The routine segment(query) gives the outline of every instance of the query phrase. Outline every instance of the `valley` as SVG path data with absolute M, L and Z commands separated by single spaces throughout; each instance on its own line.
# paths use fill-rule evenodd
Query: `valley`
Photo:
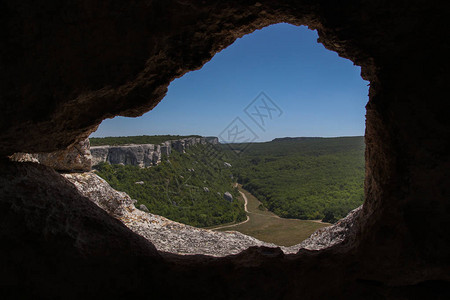
M 219 231 L 237 231 L 266 242 L 284 246 L 290 246 L 300 243 L 318 229 L 332 224 L 363 203 L 364 151 L 363 137 L 323 138 L 281 138 L 270 142 L 239 145 L 218 144 L 216 137 L 204 138 L 197 136 L 182 137 L 178 140 L 161 141 L 161 136 L 154 137 L 146 136 L 144 140 L 153 141 L 161 144 L 137 144 L 143 137 L 104 138 L 104 141 L 116 142 L 118 146 L 102 145 L 92 147 L 95 172 L 107 181 L 113 188 L 128 193 L 136 202 L 136 207 L 187 225 Z M 211 151 L 215 153 L 214 158 L 207 154 Z M 132 144 L 121 144 L 125 141 Z
M 240 184 L 262 202 L 263 206 L 280 217 L 307 220 L 321 220 L 332 223 L 344 217 L 353 209 L 361 205 L 364 200 L 363 184 L 365 171 L 364 162 L 364 154 L 365 146 L 363 137 L 313 138 L 279 138 L 270 142 L 247 144 L 229 144 L 220 146 L 225 153 L 225 158 L 233 164 L 233 173 Z
M 318 229 L 332 224 L 311 220 L 302 220 L 281 218 L 273 213 L 265 209 L 261 209 L 261 202 L 255 197 L 239 185 L 238 187 L 241 195 L 241 201 L 247 202 L 246 211 L 248 217 L 246 221 L 235 224 L 226 225 L 209 228 L 209 229 L 221 231 L 237 231 L 256 238 L 262 241 L 288 247 L 298 244 L 305 240 L 314 232 Z

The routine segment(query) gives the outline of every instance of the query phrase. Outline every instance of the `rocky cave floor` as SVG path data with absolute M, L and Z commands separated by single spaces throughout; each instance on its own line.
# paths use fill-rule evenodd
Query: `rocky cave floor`
M 144 237 L 154 245 L 158 251 L 184 255 L 200 254 L 218 257 L 236 254 L 253 246 L 263 246 L 271 248 L 279 247 L 274 244 L 263 242 L 257 239 L 235 231 L 221 232 L 198 228 L 172 221 L 166 218 L 143 211 L 135 208 L 134 201 L 126 193 L 117 191 L 111 187 L 108 183 L 93 172 L 85 172 L 83 173 L 63 173 L 62 176 L 74 184 L 79 192 L 115 218 L 119 220 L 134 232 Z M 292 254 L 303 248 L 311 250 L 319 250 L 341 242 L 350 231 L 352 225 L 352 221 L 359 212 L 360 208 L 351 212 L 347 217 L 336 224 L 317 231 L 311 237 L 300 244 L 289 247 L 280 247 L 284 254 Z

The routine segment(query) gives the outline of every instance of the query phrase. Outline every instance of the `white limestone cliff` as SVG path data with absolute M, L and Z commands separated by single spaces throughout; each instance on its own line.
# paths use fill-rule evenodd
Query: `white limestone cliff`
M 169 156 L 173 150 L 183 153 L 192 146 L 198 144 L 218 144 L 218 137 L 203 137 L 199 138 L 194 137 L 175 140 L 171 140 L 157 145 L 155 144 L 136 144 L 117 146 L 91 146 L 92 161 L 92 165 L 96 165 L 102 162 L 108 162 L 112 164 L 116 164 L 133 165 L 141 167 L 147 167 L 159 164 L 163 156 Z

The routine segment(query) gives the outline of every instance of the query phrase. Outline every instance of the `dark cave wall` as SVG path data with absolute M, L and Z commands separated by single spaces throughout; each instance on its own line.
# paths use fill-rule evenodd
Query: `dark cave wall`
M 1 2 L 2 24 L 1 29 L 5 42 L 1 50 L 2 55 L 0 86 L 2 93 L 4 114 L 0 124 L 0 153 L 53 151 L 64 147 L 87 136 L 103 119 L 117 115 L 138 116 L 152 108 L 163 98 L 171 81 L 189 71 L 199 68 L 216 53 L 232 43 L 235 39 L 262 27 L 279 22 L 308 25 L 319 30 L 328 47 L 364 66 L 366 79 L 373 75 L 370 53 L 363 53 L 363 49 L 341 33 L 345 28 L 332 29 L 336 24 L 350 18 L 354 12 L 344 10 L 342 6 L 325 2 L 293 1 L 207 1 L 46 1 L 42 2 L 5 0 Z M 350 30 L 363 31 L 359 15 L 355 14 L 357 26 Z M 369 40 L 366 49 L 371 49 L 379 40 Z M 19 138 L 21 132 L 28 132 L 28 139 Z M 341 15 L 341 19 L 336 19 L 335 15 Z
M 224 298 L 252 298 L 337 297 L 375 299 L 449 296 L 450 264 L 449 122 L 446 109 L 449 47 L 446 41 L 449 12 L 441 1 L 280 1 L 49 1 L 42 2 L 2 0 L 0 4 L 0 37 L 2 41 L 0 67 L 1 114 L 0 123 L 0 154 L 4 156 L 17 152 L 44 152 L 64 148 L 89 135 L 103 119 L 117 115 L 138 116 L 155 106 L 164 96 L 171 80 L 200 67 L 216 53 L 243 35 L 273 23 L 286 22 L 319 30 L 319 40 L 329 49 L 361 66 L 363 78 L 371 82 L 366 118 L 366 200 L 356 235 L 341 245 L 317 253 L 304 251 L 293 257 L 286 257 L 265 249 L 252 249 L 237 256 L 221 259 L 165 256 L 158 260 L 150 245 L 124 242 L 117 248 L 107 246 L 113 240 L 135 241 L 134 235 L 117 226 L 114 236 L 106 235 L 101 243 L 94 242 L 104 229 L 81 226 L 85 214 L 79 213 L 68 218 L 70 224 L 88 236 L 100 255 L 94 255 L 78 247 L 71 231 L 58 231 L 50 241 L 41 231 L 55 233 L 42 222 L 26 223 L 31 215 L 26 213 L 29 203 L 39 203 L 27 186 L 47 186 L 37 174 L 42 173 L 44 178 L 53 178 L 48 170 L 27 165 L 26 169 L 4 162 L 0 190 L 4 217 L 0 233 L 11 240 L 11 248 L 0 248 L 3 259 L 10 257 L 18 264 L 8 266 L 19 280 L 9 281 L 8 292 L 18 288 L 21 271 L 29 274 L 34 270 L 18 254 L 22 248 L 35 249 L 25 254 L 49 263 L 40 265 L 39 274 L 45 278 L 52 278 L 52 269 L 46 265 L 60 266 L 76 256 L 77 268 L 69 277 L 90 295 L 116 291 L 143 294 L 137 287 L 150 283 L 144 278 L 153 278 L 151 287 L 175 296 L 185 293 L 204 297 L 215 295 Z M 74 190 L 57 180 L 40 193 L 39 202 L 58 203 L 57 207 L 84 205 L 71 200 Z M 46 284 L 36 294 L 52 291 L 58 296 L 65 288 L 77 289 L 66 280 L 54 290 Z M 53 216 L 54 208 L 43 206 L 31 220 Z M 132 275 L 137 285 L 114 285 Z M 114 222 L 107 216 L 96 212 L 97 223 Z M 40 284 L 29 275 L 26 285 L 35 290 Z M 136 246 L 142 254 L 138 263 L 133 255 Z M 115 271 L 109 266 L 120 260 L 122 266 Z M 54 249 L 62 254 L 53 258 L 47 249 Z M 89 282 L 94 278 L 100 287 L 96 290 Z M 103 250 L 109 254 L 97 264 Z M 14 227 L 9 223 L 35 226 Z M 62 209 L 61 216 L 69 214 Z

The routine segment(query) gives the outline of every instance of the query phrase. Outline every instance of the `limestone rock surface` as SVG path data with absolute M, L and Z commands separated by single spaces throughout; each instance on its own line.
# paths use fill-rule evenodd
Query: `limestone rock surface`
M 229 201 L 230 202 L 234 201 L 233 200 L 233 197 L 230 192 L 225 192 L 223 196 L 225 200 Z
M 337 222 L 333 225 L 321 228 L 314 232 L 310 237 L 299 244 L 291 247 L 290 247 L 292 251 L 295 247 L 298 250 L 302 248 L 310 250 L 319 250 L 327 248 L 340 243 L 354 234 L 354 230 L 355 224 L 358 224 L 358 219 L 362 210 L 362 205 L 357 208 L 349 212 L 347 216 Z
M 252 246 L 264 246 L 274 248 L 278 246 L 260 241 L 254 238 L 235 231 L 225 232 L 221 232 L 198 228 L 172 221 L 166 218 L 137 209 L 134 205 L 134 201 L 125 193 L 114 190 L 108 183 L 93 172 L 80 173 L 63 174 L 64 177 L 74 184 L 81 194 L 88 198 L 115 218 L 119 219 L 131 230 L 147 239 L 160 251 L 184 255 L 189 254 L 202 254 L 217 257 L 240 253 Z M 289 253 L 293 253 L 296 249 L 290 249 L 282 247 Z
M 327 248 L 342 242 L 353 233 L 352 229 L 361 210 L 362 206 L 352 211 L 343 219 L 339 221 L 334 225 L 317 230 L 311 237 L 299 244 L 289 247 L 281 247 L 274 244 L 263 242 L 257 239 L 235 231 L 221 232 L 198 228 L 172 221 L 164 217 L 149 213 L 147 207 L 142 204 L 138 210 L 134 205 L 135 201 L 130 198 L 126 193 L 115 190 L 108 183 L 93 172 L 71 173 L 62 175 L 76 186 L 79 192 L 95 203 L 113 217 L 118 219 L 133 231 L 147 239 L 160 251 L 184 255 L 189 254 L 200 254 L 219 257 L 239 253 L 253 246 L 263 246 L 271 248 L 280 248 L 286 254 L 297 253 L 300 249 L 319 250 Z
M 61 150 L 49 153 L 38 153 L 34 154 L 24 153 L 16 153 L 11 156 L 11 160 L 21 162 L 38 162 L 59 171 L 87 171 L 91 170 L 92 162 L 92 156 L 90 150 L 89 138 L 82 141 L 77 143 L 65 150 Z
M 111 278 L 122 278 L 125 269 L 129 273 L 144 265 L 148 268 L 157 268 L 162 262 L 162 258 L 153 245 L 144 238 L 134 233 L 121 222 L 111 216 L 84 196 L 68 181 L 53 169 L 41 164 L 26 162 L 22 163 L 0 160 L 0 234 L 1 238 L 0 249 L 0 290 L 2 299 L 92 299 L 83 295 L 92 291 L 86 283 Z M 114 280 L 115 284 L 109 288 L 127 289 L 132 283 L 128 281 Z M 8 284 L 20 282 L 21 288 L 8 289 Z M 77 285 L 82 286 L 83 292 L 71 288 Z M 52 275 L 47 277 L 45 269 Z M 36 258 L 35 253 L 42 255 Z M 28 268 L 33 271 L 22 271 Z
M 92 165 L 96 165 L 102 162 L 107 162 L 113 164 L 135 165 L 143 168 L 159 164 L 161 162 L 162 156 L 170 156 L 172 150 L 183 153 L 192 146 L 198 144 L 218 144 L 218 137 L 202 137 L 200 138 L 192 137 L 176 140 L 170 140 L 158 145 L 152 144 L 135 144 L 119 146 L 95 146 L 91 147 L 92 161 Z
M 139 209 L 145 212 L 149 212 L 148 208 L 143 204 L 142 203 L 139 207 Z

